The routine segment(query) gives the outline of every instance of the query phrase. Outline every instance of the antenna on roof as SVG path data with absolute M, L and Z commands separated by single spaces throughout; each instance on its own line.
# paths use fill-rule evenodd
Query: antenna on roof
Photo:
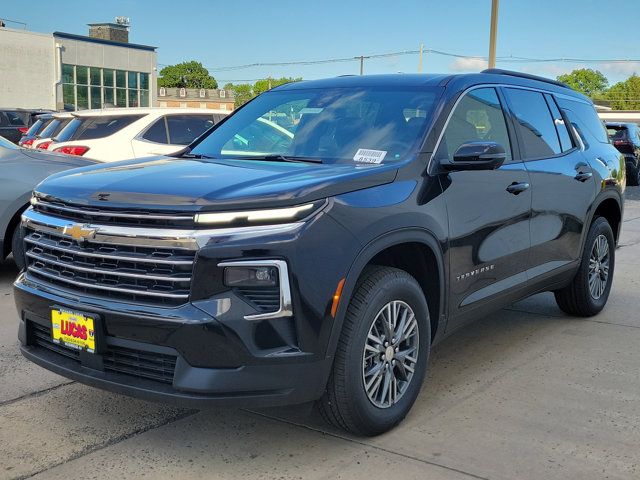
M 117 16 L 116 18 L 115 16 L 115 23 L 122 26 L 129 28 L 131 24 L 130 17 L 121 16 Z

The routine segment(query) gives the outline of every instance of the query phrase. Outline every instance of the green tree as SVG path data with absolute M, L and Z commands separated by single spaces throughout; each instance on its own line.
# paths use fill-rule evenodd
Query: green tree
M 208 71 L 200 62 L 194 61 L 190 61 L 168 66 L 162 68 L 157 82 L 159 87 L 178 88 L 199 88 L 214 89 L 218 87 L 217 81 L 210 75 Z
M 256 96 L 280 85 L 292 82 L 301 81 L 302 77 L 283 77 L 276 79 L 270 77 L 256 81 L 253 85 L 249 84 L 236 84 L 236 85 L 229 83 L 223 88 L 232 90 L 234 92 L 236 109 Z
M 575 90 L 588 96 L 592 96 L 602 94 L 607 88 L 609 84 L 607 78 L 600 71 L 584 68 L 582 69 L 577 69 L 567 74 L 561 75 L 557 77 L 558 81 L 565 83 Z
M 634 74 L 626 80 L 615 84 L 606 92 L 605 97 L 609 101 L 612 108 L 618 110 L 633 110 L 640 109 L 640 78 L 638 75 Z

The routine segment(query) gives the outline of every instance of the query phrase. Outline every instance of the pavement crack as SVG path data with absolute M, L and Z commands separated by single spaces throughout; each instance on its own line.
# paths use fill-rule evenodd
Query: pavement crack
M 164 426 L 191 416 L 196 414 L 198 410 L 189 410 L 180 414 L 166 418 L 157 423 L 145 426 L 133 431 L 110 439 L 102 443 L 87 446 L 73 455 L 57 463 L 50 465 L 35 472 L 16 477 L 14 480 L 22 480 L 35 477 L 40 474 L 67 463 L 78 459 L 87 455 L 104 449 L 133 437 Z
M 453 467 L 403 453 L 394 451 L 387 448 L 350 437 L 341 435 L 310 426 L 252 410 L 243 409 L 243 411 L 275 421 L 300 428 L 305 429 L 345 441 L 363 446 L 407 459 L 430 465 L 461 474 L 477 480 L 490 480 L 489 478 L 481 476 Z
M 36 391 L 11 399 L 0 402 L 0 408 L 26 399 L 36 398 L 40 396 L 56 390 L 62 387 L 75 383 L 76 382 L 71 381 L 67 381 L 69 382 L 64 382 L 46 389 Z

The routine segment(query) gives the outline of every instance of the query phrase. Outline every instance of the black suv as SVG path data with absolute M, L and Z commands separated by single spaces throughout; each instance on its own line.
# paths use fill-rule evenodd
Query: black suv
M 627 182 L 628 185 L 636 186 L 640 185 L 640 126 L 633 123 L 621 123 L 607 122 L 606 126 L 610 139 L 613 144 L 624 156 L 626 164 Z
M 587 98 L 554 81 L 492 69 L 479 74 L 353 76 L 283 85 L 257 97 L 218 124 L 177 156 L 122 162 L 54 175 L 39 185 L 22 222 L 26 268 L 15 281 L 15 299 L 21 319 L 19 333 L 23 355 L 39 365 L 79 382 L 125 394 L 194 407 L 213 405 L 274 405 L 317 400 L 325 419 L 356 434 L 375 435 L 391 428 L 405 417 L 420 391 L 432 345 L 470 321 L 527 296 L 553 290 L 560 308 L 571 315 L 591 316 L 603 309 L 610 291 L 623 208 L 624 163 Z

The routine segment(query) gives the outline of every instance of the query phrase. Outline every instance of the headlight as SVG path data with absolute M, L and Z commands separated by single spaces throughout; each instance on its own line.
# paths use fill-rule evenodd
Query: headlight
M 200 213 L 195 215 L 195 221 L 200 224 L 223 225 L 240 225 L 271 224 L 283 221 L 295 221 L 300 220 L 308 216 L 323 206 L 327 202 L 315 202 L 292 207 L 272 209 L 225 212 Z

